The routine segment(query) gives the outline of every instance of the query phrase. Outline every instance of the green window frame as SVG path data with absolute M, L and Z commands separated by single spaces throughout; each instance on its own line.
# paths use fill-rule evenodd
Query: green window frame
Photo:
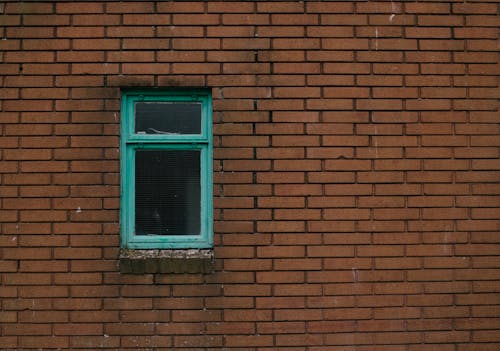
M 126 249 L 170 249 L 211 248 L 213 244 L 212 166 L 212 101 L 210 91 L 204 90 L 154 90 L 130 90 L 122 91 L 121 110 L 120 164 L 121 180 L 120 224 L 121 246 Z M 145 196 L 142 191 L 152 194 L 156 193 L 156 188 L 160 194 L 170 181 L 171 187 L 175 187 L 177 183 L 186 182 L 185 194 L 179 189 L 180 197 L 188 198 L 182 206 L 172 206 L 184 200 L 164 200 L 167 196 L 155 198 L 155 203 L 160 210 L 160 214 L 167 218 L 164 222 L 175 222 L 181 216 L 186 223 L 191 222 L 196 229 L 186 229 L 189 225 L 179 226 L 184 232 L 169 231 L 161 225 L 151 225 L 153 232 L 146 232 L 144 223 L 149 217 L 154 223 L 154 216 L 143 216 L 144 206 L 148 206 L 148 200 L 142 200 Z M 169 128 L 181 118 L 188 120 L 194 116 L 194 122 L 187 122 L 196 126 L 199 113 L 199 131 L 194 132 L 188 128 L 181 132 L 166 132 L 151 128 L 152 132 L 137 131 L 140 125 L 159 125 Z M 177 171 L 171 166 L 185 163 L 196 164 L 188 170 L 195 181 L 184 180 L 182 165 Z M 159 155 L 154 160 L 165 165 L 145 167 L 144 155 Z M 151 123 L 150 116 L 140 111 L 149 109 L 156 110 L 156 120 Z M 144 178 L 141 173 L 156 172 L 152 177 Z M 173 176 L 169 173 L 176 173 L 176 180 L 172 182 Z M 149 171 L 156 167 L 164 167 L 156 171 Z M 199 204 L 199 218 L 196 218 Z M 173 155 L 175 161 L 168 160 Z M 196 112 L 183 112 L 192 109 Z M 199 182 L 199 195 L 196 189 Z M 146 161 L 154 159 L 147 156 Z M 199 172 L 198 182 L 195 175 Z M 159 187 L 154 188 L 156 181 Z M 182 207 L 192 207 L 186 210 Z M 155 214 L 159 217 L 157 209 Z

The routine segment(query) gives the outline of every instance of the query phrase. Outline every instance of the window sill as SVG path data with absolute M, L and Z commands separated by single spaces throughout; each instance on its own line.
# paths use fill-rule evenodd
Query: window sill
M 166 273 L 200 273 L 204 274 L 211 273 L 214 267 L 214 257 L 213 250 L 207 249 L 180 249 L 144 250 L 138 250 L 122 249 L 120 252 L 120 272 L 128 274 Z

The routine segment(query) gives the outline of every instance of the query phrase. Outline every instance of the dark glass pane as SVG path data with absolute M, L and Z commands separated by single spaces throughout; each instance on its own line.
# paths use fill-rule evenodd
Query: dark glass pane
M 136 212 L 135 225 L 136 235 L 200 235 L 200 150 L 138 150 L 136 154 L 135 175 L 135 206 Z
M 201 103 L 189 103 L 185 102 L 181 103 L 167 102 L 139 102 L 135 104 L 135 132 L 141 134 L 201 134 Z

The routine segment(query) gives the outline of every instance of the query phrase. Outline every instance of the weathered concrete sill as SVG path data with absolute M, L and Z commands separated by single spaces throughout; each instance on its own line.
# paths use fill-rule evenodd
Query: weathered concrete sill
M 168 250 L 132 250 L 124 249 L 120 251 L 120 272 L 130 274 L 161 273 L 212 273 L 214 266 L 214 257 L 213 250 L 206 249 Z

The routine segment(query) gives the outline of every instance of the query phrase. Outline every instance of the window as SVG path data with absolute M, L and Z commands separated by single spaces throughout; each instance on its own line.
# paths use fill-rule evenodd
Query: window
M 121 150 L 121 238 L 122 247 L 128 249 L 171 249 L 210 248 L 212 244 L 212 129 L 211 97 L 209 92 L 203 90 L 175 91 L 126 91 L 122 93 Z

